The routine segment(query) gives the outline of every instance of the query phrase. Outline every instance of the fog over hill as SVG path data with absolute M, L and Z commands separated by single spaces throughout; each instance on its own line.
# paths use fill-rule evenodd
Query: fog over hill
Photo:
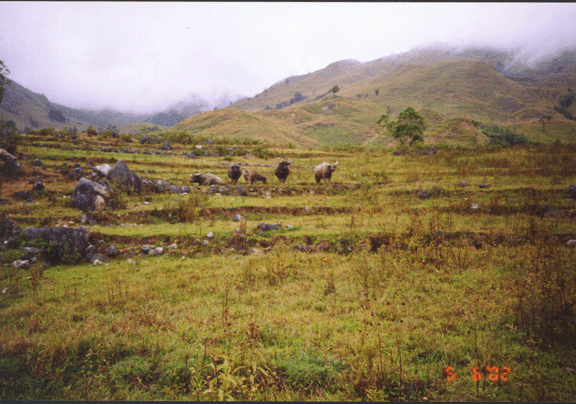
M 108 108 L 99 110 L 77 109 L 52 102 L 45 96 L 34 92 L 12 80 L 6 87 L 6 92 L 0 106 L 0 112 L 3 119 L 14 121 L 20 130 L 38 128 L 50 126 L 58 128 L 65 127 L 76 127 L 81 131 L 91 125 L 98 129 L 104 129 L 110 125 L 119 127 L 123 125 L 140 122 L 163 126 L 172 126 L 184 119 L 209 110 L 226 107 L 241 96 L 232 96 L 228 93 L 224 93 L 209 101 L 198 95 L 192 94 L 166 108 L 148 113 L 135 113 L 120 111 Z

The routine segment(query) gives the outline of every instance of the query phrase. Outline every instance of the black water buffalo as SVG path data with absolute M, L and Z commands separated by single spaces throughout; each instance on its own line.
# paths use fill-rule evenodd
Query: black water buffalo
M 292 162 L 283 161 L 278 163 L 278 165 L 275 170 L 275 175 L 278 177 L 280 184 L 285 184 L 286 180 L 290 173 L 289 166 Z
M 241 163 L 236 163 L 231 165 L 230 165 L 228 169 L 228 175 L 234 185 L 236 184 L 238 180 L 242 175 Z

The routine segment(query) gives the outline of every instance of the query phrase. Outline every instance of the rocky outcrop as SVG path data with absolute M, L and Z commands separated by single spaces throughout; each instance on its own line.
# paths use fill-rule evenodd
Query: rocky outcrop
M 59 227 L 47 226 L 42 228 L 35 228 L 29 227 L 24 229 L 24 233 L 28 236 L 29 240 L 43 239 L 48 241 L 51 244 L 56 244 L 65 247 L 68 243 L 72 248 L 71 254 L 77 254 L 84 255 L 86 249 L 89 244 L 89 228 L 82 226 L 78 228 Z

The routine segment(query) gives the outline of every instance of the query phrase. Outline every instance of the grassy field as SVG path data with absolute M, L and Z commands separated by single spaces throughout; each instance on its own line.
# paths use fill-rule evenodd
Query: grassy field
M 78 144 L 49 137 L 27 136 L 18 151 L 24 153 L 25 178 L 2 178 L 0 197 L 10 201 L 0 207 L 19 227 L 53 225 L 78 226 L 82 213 L 68 202 L 77 180 L 67 179 L 63 165 L 78 162 L 89 173 L 89 164 L 113 163 L 119 158 L 144 179 L 166 181 L 187 186 L 189 174 L 206 170 L 226 179 L 227 164 L 238 161 L 268 177 L 268 185 L 241 185 L 247 192 L 240 196 L 230 187 L 212 192 L 206 187 L 193 188 L 188 195 L 164 193 L 121 194 L 114 207 L 92 214 L 98 224 L 90 226 L 90 241 L 100 253 L 113 244 L 121 253 L 97 266 L 85 263 L 45 267 L 42 258 L 28 269 L 13 269 L 11 261 L 26 257 L 22 251 L 0 246 L 0 357 L 0 400 L 216 400 L 571 401 L 576 395 L 576 274 L 574 270 L 576 251 L 565 244 L 576 237 L 576 204 L 568 189 L 576 180 L 576 147 L 563 145 L 494 149 L 439 149 L 435 155 L 393 155 L 393 149 L 329 148 L 303 149 L 221 139 L 201 150 L 220 154 L 189 159 L 180 153 L 194 151 L 194 145 L 177 145 L 166 155 L 147 155 L 155 146 L 81 135 Z M 38 204 L 27 204 L 10 196 L 16 191 L 32 188 L 28 181 L 39 174 L 48 190 L 32 197 Z M 329 186 L 315 184 L 312 167 L 324 161 L 340 163 Z M 273 173 L 277 158 L 294 160 L 286 186 L 279 186 Z M 121 151 L 128 143 L 136 154 L 109 153 L 92 150 L 105 144 Z M 144 257 L 140 251 L 144 244 L 164 247 L 165 254 Z M 279 230 L 261 233 L 256 230 L 260 222 L 283 224 Z M 29 164 L 34 157 L 44 161 L 46 170 Z M 296 118 L 309 125 L 304 107 Z M 218 110 L 211 118 L 222 119 Z

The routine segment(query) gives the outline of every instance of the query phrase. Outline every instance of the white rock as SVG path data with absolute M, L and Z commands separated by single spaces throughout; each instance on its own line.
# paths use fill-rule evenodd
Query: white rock
M 208 240 L 204 240 L 203 242 L 203 246 L 204 244 L 205 246 L 209 244 Z
M 169 251 L 170 250 L 171 251 L 177 248 L 177 245 L 174 243 L 172 244 L 167 247 Z
M 15 260 L 12 264 L 13 267 L 17 269 L 19 268 L 23 268 L 25 269 L 29 267 L 30 261 L 28 260 Z
M 575 247 L 576 245 L 576 240 L 574 239 L 569 240 L 566 244 L 566 245 L 570 247 Z
M 128 259 L 128 263 L 130 263 L 131 265 L 132 261 L 131 259 L 130 259 Z
M 208 238 L 213 238 L 214 236 L 213 232 L 209 232 L 206 236 Z
M 6 294 L 8 290 L 8 288 L 4 288 L 2 292 L 4 294 Z
M 101 263 L 102 262 L 98 259 L 97 259 L 93 261 L 93 265 L 100 265 Z
M 157 247 L 155 250 L 157 254 L 163 254 L 163 252 L 164 252 L 162 247 Z

